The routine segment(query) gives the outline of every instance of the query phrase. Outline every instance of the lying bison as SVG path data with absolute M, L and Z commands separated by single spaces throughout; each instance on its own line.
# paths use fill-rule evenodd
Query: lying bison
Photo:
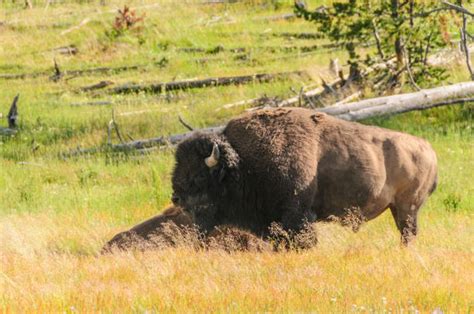
M 215 225 L 229 224 L 248 229 L 259 235 L 266 235 L 271 222 L 279 222 L 285 230 L 299 231 L 306 221 L 310 222 L 344 217 L 350 209 L 357 208 L 364 220 L 371 220 L 390 208 L 405 245 L 417 232 L 417 214 L 420 207 L 436 187 L 437 161 L 435 153 L 426 141 L 410 135 L 384 129 L 341 120 L 324 114 L 301 108 L 278 108 L 261 110 L 245 114 L 230 121 L 221 134 L 201 133 L 197 132 L 179 144 L 176 153 L 176 163 L 172 178 L 174 203 L 184 208 L 198 225 L 205 230 L 211 230 Z
M 129 230 L 120 233 L 116 235 L 109 241 L 105 245 L 102 250 L 103 253 L 109 252 L 113 250 L 127 250 L 133 248 L 145 249 L 162 245 L 168 246 L 172 246 L 176 245 L 177 237 L 183 230 L 190 230 L 193 226 L 193 222 L 190 216 L 179 208 L 173 206 L 168 208 L 161 214 L 153 217 L 135 226 Z
M 204 236 L 195 229 L 193 222 L 188 214 L 178 207 L 170 207 L 161 214 L 151 218 L 135 226 L 129 230 L 119 233 L 106 243 L 102 250 L 103 254 L 119 250 L 123 251 L 133 249 L 146 250 L 167 247 L 173 247 L 179 245 L 185 245 L 197 248 L 222 249 L 228 252 L 239 251 L 245 251 L 256 252 L 269 251 L 272 249 L 269 243 L 247 231 L 230 226 L 218 226 Z

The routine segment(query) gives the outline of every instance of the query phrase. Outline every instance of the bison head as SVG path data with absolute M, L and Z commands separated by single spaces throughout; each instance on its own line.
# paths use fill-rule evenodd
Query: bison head
M 196 133 L 179 144 L 176 153 L 176 162 L 172 178 L 173 191 L 172 202 L 181 207 L 193 217 L 195 223 L 205 230 L 210 230 L 219 222 L 218 215 L 219 209 L 223 208 L 229 200 L 229 193 L 233 186 L 239 179 L 238 170 L 239 159 L 237 154 L 222 135 L 200 133 Z

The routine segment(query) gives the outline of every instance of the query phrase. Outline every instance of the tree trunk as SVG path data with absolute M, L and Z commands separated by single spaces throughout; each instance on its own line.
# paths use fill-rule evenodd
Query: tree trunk
M 396 57 L 396 68 L 397 72 L 402 70 L 405 65 L 405 61 L 403 45 L 401 35 L 400 29 L 402 22 L 400 22 L 401 24 L 397 26 L 395 41 L 394 45 Z M 391 15 L 394 20 L 399 19 L 400 15 L 400 7 L 399 0 L 391 0 Z M 404 79 L 403 78 L 404 74 L 402 72 L 397 79 L 397 83 L 403 83 Z

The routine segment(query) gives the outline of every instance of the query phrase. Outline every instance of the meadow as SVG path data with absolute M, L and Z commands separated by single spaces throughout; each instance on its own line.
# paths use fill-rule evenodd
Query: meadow
M 1 2 L 0 7 L 0 74 L 53 73 L 54 59 L 62 71 L 107 67 L 138 66 L 126 71 L 91 72 L 85 75 L 66 75 L 56 82 L 43 75 L 14 79 L 0 78 L 0 126 L 6 126 L 6 115 L 14 95 L 19 94 L 19 132 L 13 136 L 0 136 L 0 313 L 91 312 L 378 312 L 469 313 L 474 311 L 474 111 L 472 103 L 361 121 L 427 138 L 435 149 L 439 162 L 439 186 L 419 213 L 420 232 L 416 242 L 406 248 L 400 246 L 399 234 L 389 212 L 364 225 L 358 233 L 335 224 L 316 224 L 320 243 L 316 248 L 301 252 L 256 253 L 195 250 L 185 247 L 148 252 L 126 252 L 103 256 L 98 254 L 103 244 L 115 234 L 162 211 L 170 202 L 174 148 L 170 146 L 138 152 L 120 153 L 106 152 L 66 158 L 63 154 L 81 148 L 107 144 L 107 127 L 113 112 L 125 140 L 147 138 L 186 132 L 177 115 L 196 128 L 219 125 L 245 110 L 245 105 L 226 109 L 222 105 L 263 96 L 286 98 L 296 95 L 294 91 L 320 85 L 320 77 L 330 79 L 328 67 L 330 58 L 339 58 L 342 65 L 347 57 L 343 51 L 332 49 L 305 51 L 302 47 L 327 44 L 324 39 L 300 38 L 299 33 L 316 33 L 309 22 L 298 19 L 268 19 L 292 12 L 292 1 L 244 1 L 236 3 L 206 4 L 196 1 L 177 2 L 173 1 L 130 0 L 126 3 L 111 0 L 102 2 L 68 1 L 46 3 L 32 1 L 33 9 L 26 9 L 18 2 Z M 268 82 L 161 93 L 112 94 L 104 90 L 85 92 L 80 89 L 102 81 L 113 81 L 112 87 L 130 82 L 145 83 L 234 75 L 283 72 L 303 70 L 308 73 Z M 119 34 L 113 33 L 114 18 L 125 3 L 135 10 L 138 17 L 144 16 L 134 29 Z M 446 65 L 450 76 L 444 84 L 470 80 L 463 63 Z M 76 54 L 61 54 L 56 48 L 72 45 L 78 50 Z M 314 6 L 331 1 L 307 1 Z M 287 50 L 274 47 L 301 47 Z M 90 102 L 107 102 L 103 105 L 94 105 Z M 111 140 L 120 143 L 114 133 Z

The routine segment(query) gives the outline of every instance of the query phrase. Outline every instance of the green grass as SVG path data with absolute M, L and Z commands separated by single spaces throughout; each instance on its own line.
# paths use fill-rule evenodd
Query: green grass
M 328 59 L 338 57 L 342 64 L 346 57 L 342 51 L 321 51 L 305 55 L 279 51 L 272 53 L 258 47 L 321 44 L 323 40 L 304 40 L 271 35 L 286 32 L 315 32 L 311 24 L 300 20 L 266 21 L 260 18 L 291 12 L 291 2 L 253 1 L 223 5 L 182 4 L 162 1 L 156 6 L 144 8 L 150 1 L 129 1 L 128 5 L 147 15 L 140 31 L 131 32 L 115 39 L 108 37 L 119 2 L 107 2 L 104 7 L 94 3 L 52 3 L 48 9 L 36 1 L 31 11 L 12 3 L 0 5 L 0 73 L 51 72 L 54 58 L 64 71 L 104 66 L 145 65 L 138 70 L 75 77 L 55 83 L 44 76 L 19 80 L 0 80 L 0 113 L 5 117 L 13 97 L 19 92 L 20 129 L 17 135 L 0 139 L 0 312 L 144 311 L 150 308 L 159 311 L 231 312 L 266 311 L 286 312 L 303 311 L 333 312 L 431 311 L 437 308 L 450 312 L 467 312 L 473 308 L 474 220 L 474 106 L 469 104 L 362 121 L 424 137 L 433 144 L 439 160 L 439 186 L 420 213 L 421 232 L 414 246 L 408 249 L 399 248 L 398 234 L 389 213 L 365 225 L 357 235 L 335 225 L 318 224 L 321 244 L 311 251 L 273 254 L 197 252 L 184 248 L 159 252 L 121 254 L 104 257 L 95 257 L 102 245 L 113 235 L 161 211 L 169 202 L 171 191 L 170 179 L 173 163 L 173 148 L 163 148 L 144 154 L 100 154 L 64 159 L 59 154 L 80 147 L 100 146 L 107 141 L 107 126 L 113 108 L 122 132 L 136 139 L 185 132 L 178 120 L 178 113 L 195 128 L 221 124 L 243 111 L 243 106 L 223 111 L 221 105 L 264 95 L 286 97 L 295 95 L 290 90 L 320 83 L 319 76 L 328 77 Z M 116 83 L 167 81 L 190 78 L 309 69 L 310 75 L 265 83 L 191 90 L 162 95 L 144 93 L 123 95 L 78 92 L 79 88 L 107 79 Z M 226 47 L 249 47 L 253 49 L 245 57 L 226 51 L 215 54 L 181 52 L 176 48 L 189 47 L 213 48 L 219 45 Z M 468 80 L 467 72 L 461 64 L 448 67 L 451 82 Z M 75 44 L 80 52 L 74 56 L 55 55 L 51 48 Z M 98 106 L 70 106 L 77 103 L 110 100 L 114 105 Z M 63 35 L 63 31 L 80 24 L 87 17 L 90 23 Z M 166 57 L 168 63 L 161 67 L 154 63 Z M 323 1 L 311 1 L 312 7 Z

